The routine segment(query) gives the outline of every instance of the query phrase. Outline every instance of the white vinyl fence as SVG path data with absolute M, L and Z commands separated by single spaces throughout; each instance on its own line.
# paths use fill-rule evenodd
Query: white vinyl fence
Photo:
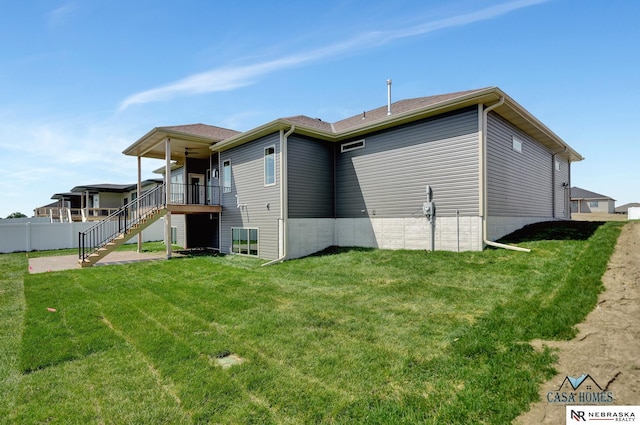
M 25 252 L 40 250 L 47 250 L 73 248 L 78 248 L 78 233 L 87 229 L 95 223 L 88 222 L 54 223 L 36 220 L 30 222 L 8 219 L 0 221 L 0 253 Z M 164 240 L 164 220 L 160 219 L 142 232 L 144 242 Z M 137 236 L 133 236 L 127 243 L 137 243 Z

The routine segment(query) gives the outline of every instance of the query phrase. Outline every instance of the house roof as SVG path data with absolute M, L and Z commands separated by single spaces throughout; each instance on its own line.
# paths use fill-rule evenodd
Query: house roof
M 573 200 L 580 200 L 582 199 L 587 200 L 591 199 L 610 200 L 615 200 L 605 195 L 604 195 L 593 192 L 577 187 L 571 187 L 570 192 L 570 198 Z
M 57 193 L 53 195 L 52 195 L 51 199 L 68 199 L 74 197 L 78 197 L 82 195 L 81 193 L 66 192 L 64 193 Z
M 295 125 L 295 133 L 334 142 L 341 142 L 371 133 L 444 113 L 478 105 L 492 105 L 504 100 L 493 111 L 547 147 L 553 152 L 572 161 L 581 161 L 583 157 L 530 113 L 497 87 L 489 87 L 478 89 L 402 100 L 391 103 L 391 114 L 387 114 L 387 105 L 366 111 L 360 114 L 332 123 L 302 115 L 280 118 L 244 132 L 201 124 L 154 128 L 125 150 L 123 154 L 162 159 L 166 158 L 164 140 L 171 138 L 171 160 L 183 160 L 187 157 L 207 158 L 209 149 L 216 151 L 223 151 L 281 130 L 288 130 Z
M 86 191 L 97 192 L 125 192 L 130 185 L 112 184 L 105 183 L 103 184 L 99 184 L 76 186 L 71 189 L 71 193 L 81 193 Z
M 82 195 L 82 193 L 88 191 L 93 193 L 102 192 L 122 193 L 134 190 L 137 188 L 137 183 L 131 184 L 115 184 L 105 183 L 103 184 L 83 185 L 72 188 L 70 193 L 53 195 L 55 196 L 59 195 L 72 196 Z M 152 184 L 163 184 L 163 179 L 148 179 L 141 182 L 142 187 Z
M 38 207 L 35 209 L 48 208 L 54 208 L 58 206 L 58 201 L 52 203 Z M 53 197 L 52 199 L 54 199 Z
M 628 213 L 628 209 L 631 208 L 640 207 L 640 203 L 629 203 L 615 208 L 615 213 L 626 214 Z
M 294 124 L 296 133 L 330 141 L 339 142 L 425 118 L 479 104 L 492 105 L 504 99 L 503 103 L 494 109 L 495 112 L 529 135 L 543 144 L 555 153 L 572 161 L 581 161 L 583 157 L 535 117 L 497 87 L 490 87 L 480 89 L 402 100 L 391 104 L 391 115 L 387 114 L 387 105 L 332 123 L 325 122 L 317 118 L 312 118 L 302 115 L 277 119 L 248 131 L 234 135 L 213 145 L 211 150 L 222 151 L 240 145 L 280 130 L 289 130 Z
M 154 128 L 122 152 L 126 155 L 165 159 L 165 146 L 164 142 L 168 137 L 171 141 L 171 159 L 183 159 L 187 156 L 195 158 L 208 158 L 210 154 L 209 147 L 216 142 L 226 139 L 238 134 L 240 132 L 230 129 L 210 125 L 198 124 L 158 127 Z
M 199 136 L 215 140 L 223 140 L 240 132 L 237 131 L 220 127 L 202 124 L 191 124 L 187 125 L 183 125 L 162 127 L 157 128 L 161 130 L 178 135 L 186 135 Z
M 473 90 L 423 97 L 402 100 L 391 103 L 391 116 L 388 113 L 388 106 L 385 105 L 342 120 L 336 122 L 333 126 L 337 133 L 367 125 L 369 123 L 388 119 L 392 116 L 422 109 L 443 102 L 470 94 L 479 92 L 485 89 Z

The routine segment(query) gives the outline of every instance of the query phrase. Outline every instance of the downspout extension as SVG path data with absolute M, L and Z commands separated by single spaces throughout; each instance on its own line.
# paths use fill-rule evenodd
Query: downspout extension
M 482 147 L 483 151 L 482 156 L 482 176 L 481 180 L 483 197 L 482 202 L 482 236 L 484 244 L 495 247 L 523 252 L 530 252 L 530 249 L 494 242 L 487 239 L 487 226 L 488 204 L 487 165 L 487 141 L 488 137 L 487 132 L 487 118 L 490 111 L 504 104 L 505 99 L 502 96 L 499 101 L 483 109 L 482 114 Z
M 280 188 L 280 220 L 282 224 L 282 253 L 280 257 L 276 259 L 263 264 L 261 266 L 267 266 L 287 260 L 287 239 L 288 235 L 287 231 L 288 221 L 288 178 L 287 155 L 287 142 L 288 138 L 295 130 L 295 125 L 292 125 L 290 129 L 285 133 L 283 135 L 283 130 L 280 131 L 280 174 L 281 181 Z

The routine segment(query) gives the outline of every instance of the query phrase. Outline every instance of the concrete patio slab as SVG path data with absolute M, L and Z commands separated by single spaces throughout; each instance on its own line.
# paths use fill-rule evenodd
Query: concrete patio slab
M 57 256 L 33 258 L 29 258 L 29 274 L 75 269 L 80 269 L 77 255 L 65 255 L 63 256 Z M 140 253 L 133 251 L 116 251 L 108 255 L 94 265 L 97 266 L 124 264 L 133 262 L 144 261 L 159 260 L 166 259 L 166 252 Z

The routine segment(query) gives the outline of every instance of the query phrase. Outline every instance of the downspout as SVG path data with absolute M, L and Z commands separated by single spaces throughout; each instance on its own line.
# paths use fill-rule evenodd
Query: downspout
M 295 125 L 292 125 L 290 129 L 284 134 L 284 130 L 280 130 L 280 178 L 281 182 L 280 187 L 280 222 L 282 226 L 281 239 L 282 237 L 282 251 L 279 258 L 275 259 L 261 265 L 266 266 L 281 262 L 287 259 L 287 239 L 288 235 L 287 231 L 288 221 L 288 187 L 287 146 L 288 137 L 295 131 Z
M 561 153 L 567 152 L 567 146 L 565 145 L 563 150 L 558 152 L 553 153 L 552 158 L 552 217 L 555 221 L 556 215 L 556 165 L 555 167 L 556 161 L 556 156 Z
M 565 207 L 565 220 L 567 217 L 567 212 L 570 220 L 572 216 L 571 205 L 571 189 L 570 191 L 571 185 L 571 160 L 569 157 L 568 164 L 568 180 L 567 185 L 565 188 L 565 200 L 566 204 Z
M 481 122 L 482 128 L 482 141 L 481 146 L 482 152 L 481 157 L 482 163 L 481 172 L 482 170 L 481 181 L 482 188 L 481 192 L 482 198 L 481 204 L 482 210 L 482 233 L 483 243 L 490 246 L 512 250 L 526 252 L 530 252 L 530 249 L 523 248 L 487 240 L 487 224 L 488 206 L 487 161 L 487 139 L 488 141 L 487 121 L 488 113 L 492 110 L 504 104 L 505 99 L 502 96 L 499 101 L 483 109 Z

